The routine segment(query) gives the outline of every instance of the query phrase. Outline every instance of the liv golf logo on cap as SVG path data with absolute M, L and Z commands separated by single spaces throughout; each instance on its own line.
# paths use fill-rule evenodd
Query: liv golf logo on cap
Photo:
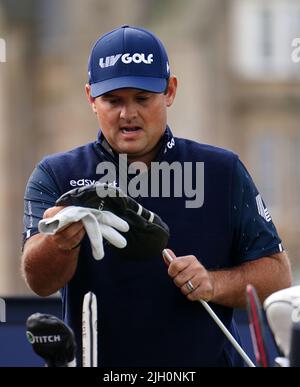
M 1 298 L 0 299 L 0 322 L 6 322 L 6 305 L 5 301 Z
M 115 65 L 119 60 L 121 57 L 121 61 L 125 64 L 129 64 L 133 62 L 137 64 L 141 63 L 148 64 L 148 65 L 153 63 L 153 54 L 149 54 L 147 57 L 142 53 L 143 54 L 136 53 L 131 56 L 128 53 L 123 55 L 121 54 L 109 56 L 105 58 L 100 58 L 99 62 L 99 66 L 102 68 L 110 67 Z
M 0 38 L 0 64 L 2 61 L 2 63 L 6 62 L 6 44 L 5 40 Z

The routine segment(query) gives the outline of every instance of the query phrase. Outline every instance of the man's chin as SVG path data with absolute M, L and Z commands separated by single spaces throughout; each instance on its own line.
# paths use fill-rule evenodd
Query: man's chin
M 127 154 L 129 158 L 130 157 L 140 157 L 144 155 L 143 149 L 140 148 L 142 147 L 132 146 L 123 146 L 119 148 L 119 154 Z
M 129 163 L 136 161 L 142 162 L 146 162 L 145 157 L 147 158 L 148 153 L 144 151 L 138 150 L 126 149 L 128 150 L 123 149 L 123 151 L 118 155 L 126 155 L 127 159 Z
M 129 159 L 133 159 L 140 158 L 144 156 L 144 153 L 140 151 L 135 151 L 130 150 L 126 151 L 120 153 L 125 154 L 126 154 L 128 158 Z

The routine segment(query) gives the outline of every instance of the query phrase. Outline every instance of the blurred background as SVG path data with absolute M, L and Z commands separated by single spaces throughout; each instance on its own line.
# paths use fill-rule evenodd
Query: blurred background
M 46 155 L 65 150 L 94 140 L 98 130 L 97 123 L 86 100 L 84 88 L 87 78 L 87 61 L 93 43 L 104 33 L 123 24 L 132 24 L 151 29 L 164 42 L 169 55 L 172 72 L 180 79 L 177 99 L 170 112 L 169 123 L 175 135 L 231 149 L 238 153 L 252 175 L 269 208 L 291 260 L 294 276 L 294 285 L 300 282 L 300 62 L 292 58 L 292 41 L 300 36 L 300 0 L 21 0 L 0 0 L 0 38 L 7 55 L 0 54 L 0 297 L 32 295 L 21 278 L 20 265 L 24 189 L 28 178 L 38 161 Z

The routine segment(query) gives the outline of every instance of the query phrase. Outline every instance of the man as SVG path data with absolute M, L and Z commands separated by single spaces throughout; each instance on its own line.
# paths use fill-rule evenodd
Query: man
M 262 300 L 276 290 L 290 286 L 291 280 L 289 263 L 269 214 L 248 173 L 236 155 L 226 150 L 184 139 L 175 138 L 167 125 L 167 108 L 171 106 L 176 95 L 177 79 L 171 75 L 166 51 L 158 38 L 148 31 L 124 25 L 99 39 L 93 48 L 89 63 L 89 83 L 86 87 L 87 97 L 101 129 L 97 141 L 65 153 L 48 156 L 38 164 L 27 185 L 25 197 L 23 272 L 30 288 L 42 297 L 61 291 L 64 319 L 74 329 L 80 348 L 81 312 L 83 295 L 90 290 L 97 294 L 99 321 L 99 364 L 105 366 L 239 366 L 244 363 L 208 314 L 195 300 L 202 299 L 210 302 L 214 310 L 234 336 L 238 338 L 232 308 L 245 306 L 245 289 L 248 282 L 255 286 Z M 142 162 L 151 170 L 153 162 L 182 165 L 204 163 L 204 201 L 194 208 L 187 208 L 187 196 L 184 192 L 181 197 L 174 194 L 176 178 L 170 178 L 174 188 L 170 197 L 141 197 L 137 199 L 143 206 L 160 215 L 170 228 L 169 252 L 174 259 L 167 269 L 160 255 L 150 260 L 124 260 L 114 251 L 106 247 L 104 260 L 98 262 L 92 258 L 90 243 L 80 222 L 75 223 L 53 236 L 38 233 L 37 224 L 40 219 L 51 217 L 63 208 L 54 206 L 55 200 L 62 194 L 77 185 L 79 181 L 96 181 L 100 178 L 96 171 L 98 164 L 109 161 L 118 167 L 120 153 L 127 156 L 129 165 L 137 161 Z M 117 175 L 116 184 L 120 183 L 123 176 Z M 198 178 L 193 171 L 193 183 Z

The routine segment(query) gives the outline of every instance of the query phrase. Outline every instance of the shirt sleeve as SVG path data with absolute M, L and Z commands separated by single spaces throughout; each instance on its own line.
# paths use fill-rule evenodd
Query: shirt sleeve
M 38 233 L 38 223 L 43 217 L 45 210 L 54 206 L 56 201 L 60 195 L 59 190 L 53 178 L 44 165 L 40 162 L 34 170 L 29 179 L 25 190 L 24 201 L 24 214 L 23 221 L 24 225 L 23 238 L 23 246 L 30 237 Z
M 233 232 L 234 237 L 233 242 L 233 247 L 234 261 L 238 264 L 274 254 L 283 251 L 282 244 L 270 214 L 250 175 L 245 167 L 240 160 L 238 160 L 233 178 L 232 207 L 231 209 Z

